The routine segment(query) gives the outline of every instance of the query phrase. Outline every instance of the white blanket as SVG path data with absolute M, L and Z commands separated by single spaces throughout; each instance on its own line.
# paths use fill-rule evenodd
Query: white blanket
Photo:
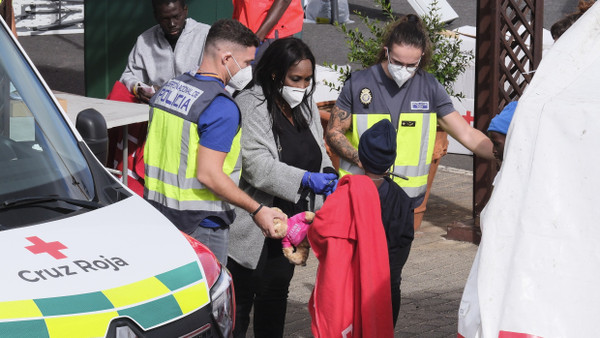
M 542 337 L 594 337 L 599 335 L 600 301 L 600 172 L 600 21 L 600 4 L 596 4 L 567 31 L 544 56 L 533 80 L 519 102 L 508 134 L 503 165 L 496 179 L 496 186 L 489 202 L 481 216 L 483 238 L 465 289 L 459 312 L 459 334 L 465 337 L 521 337 L 525 334 Z

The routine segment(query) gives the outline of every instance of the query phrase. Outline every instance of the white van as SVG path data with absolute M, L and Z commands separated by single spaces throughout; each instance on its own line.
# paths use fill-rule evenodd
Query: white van
M 161 214 L 141 198 L 126 188 L 101 165 L 69 120 L 17 41 L 13 38 L 4 22 L 0 20 L 0 258 L 0 337 L 229 337 L 234 324 L 234 307 L 233 286 L 229 273 L 205 246 L 185 236 Z M 106 133 L 105 125 L 88 120 L 94 133 Z M 103 122 L 101 115 L 92 113 L 90 118 Z M 104 143 L 97 149 L 107 148 Z

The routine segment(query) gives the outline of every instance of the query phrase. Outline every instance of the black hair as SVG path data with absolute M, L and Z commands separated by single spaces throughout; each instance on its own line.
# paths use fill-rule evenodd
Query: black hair
M 392 48 L 393 44 L 410 46 L 419 48 L 424 52 L 418 67 L 425 69 L 429 64 L 431 57 L 431 44 L 428 33 L 421 19 L 417 15 L 409 14 L 398 19 L 394 24 L 390 25 L 383 39 L 384 43 L 383 47 L 387 47 L 389 52 Z M 378 63 L 384 62 L 387 58 L 385 50 L 382 48 L 378 55 Z
M 292 109 L 292 118 L 296 127 L 300 129 L 307 129 L 310 121 L 302 112 L 301 105 L 309 109 L 312 102 L 309 101 L 315 88 L 315 58 L 309 47 L 300 39 L 290 37 L 276 40 L 269 46 L 260 59 L 254 70 L 254 82 L 262 88 L 271 120 L 274 132 L 280 131 L 280 127 L 275 122 L 274 115 L 280 112 L 277 103 L 281 103 L 285 102 L 280 92 L 289 68 L 305 59 L 309 60 L 312 66 L 313 76 L 311 87 L 307 92 L 302 102 L 297 106 Z
M 154 12 L 156 12 L 157 8 L 161 5 L 179 2 L 182 8 L 186 8 L 186 4 L 185 0 L 152 0 L 152 4 Z
M 248 28 L 236 20 L 230 19 L 221 19 L 212 24 L 207 36 L 205 44 L 207 46 L 213 45 L 218 41 L 225 41 L 246 47 L 255 47 L 259 46 L 260 41 L 256 35 Z
M 579 0 L 577 10 L 573 13 L 569 14 L 552 25 L 550 30 L 553 39 L 556 40 L 566 31 L 590 8 L 595 4 L 595 0 Z

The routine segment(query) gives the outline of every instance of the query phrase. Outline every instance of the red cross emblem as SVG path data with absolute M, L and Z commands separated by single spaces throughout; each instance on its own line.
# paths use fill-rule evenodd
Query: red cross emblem
M 472 112 L 468 110 L 467 109 L 466 115 L 461 116 L 467 121 L 465 122 L 469 123 L 469 125 L 474 121 L 474 117 L 471 114 Z
M 46 242 L 36 236 L 35 236 L 25 238 L 35 245 L 24 247 L 35 254 L 47 253 L 56 259 L 61 259 L 68 257 L 59 251 L 68 248 L 61 243 L 57 241 L 51 242 Z

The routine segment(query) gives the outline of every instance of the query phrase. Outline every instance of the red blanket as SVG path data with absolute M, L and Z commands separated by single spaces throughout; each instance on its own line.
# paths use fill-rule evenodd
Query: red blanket
M 336 191 L 328 197 L 322 208 L 317 213 L 308 233 L 309 242 L 319 262 L 315 286 L 309 304 L 309 309 L 312 319 L 312 331 L 315 337 L 393 337 L 393 325 L 390 286 L 389 263 L 386 239 L 381 219 L 381 213 L 378 192 L 371 179 L 363 175 L 346 175 L 340 180 Z
M 147 122 L 132 124 L 128 126 L 128 187 L 137 194 L 143 197 L 144 183 L 144 165 L 143 154 L 147 130 Z M 107 166 L 122 171 L 123 166 L 122 153 L 122 141 L 123 137 L 121 128 L 113 128 L 109 130 L 109 153 Z M 107 99 L 117 101 L 139 103 L 137 99 L 120 81 L 116 81 Z

